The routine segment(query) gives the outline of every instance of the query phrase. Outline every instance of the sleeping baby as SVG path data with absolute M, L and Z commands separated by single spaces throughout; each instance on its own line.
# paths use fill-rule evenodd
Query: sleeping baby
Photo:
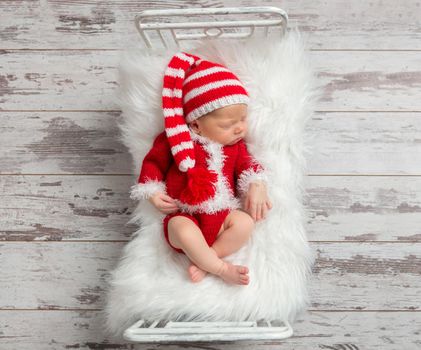
M 132 187 L 131 199 L 148 199 L 158 210 L 166 215 L 163 220 L 163 229 L 166 241 L 172 249 L 187 256 L 192 262 L 188 269 L 190 279 L 196 283 L 202 280 L 208 273 L 218 276 L 228 283 L 246 285 L 250 282 L 247 266 L 234 265 L 222 259 L 240 249 L 251 236 L 255 222 L 265 218 L 268 210 L 272 208 L 266 189 L 266 178 L 264 170 L 248 152 L 244 139 L 247 132 L 247 107 L 249 99 L 248 93 L 235 74 L 222 65 L 205 60 L 185 52 L 180 52 L 172 57 L 165 71 L 162 98 L 165 130 L 156 137 L 151 148 L 143 160 L 137 185 Z

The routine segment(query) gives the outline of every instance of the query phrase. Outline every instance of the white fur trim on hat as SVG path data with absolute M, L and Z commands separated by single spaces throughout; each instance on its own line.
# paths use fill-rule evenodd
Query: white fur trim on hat
M 231 95 L 227 96 L 214 100 L 199 107 L 191 111 L 186 117 L 187 124 L 197 119 L 206 114 L 223 107 L 235 104 L 249 104 L 249 97 L 245 95 L 240 94 L 236 95 Z

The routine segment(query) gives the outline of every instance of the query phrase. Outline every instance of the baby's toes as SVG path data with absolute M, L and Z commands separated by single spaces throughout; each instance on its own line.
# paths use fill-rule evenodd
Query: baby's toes
M 248 274 L 249 270 L 248 267 L 244 266 L 240 266 L 238 270 L 240 273 L 241 274 Z
M 191 280 L 194 282 L 198 282 L 200 279 L 200 277 L 198 273 L 191 275 Z
M 249 276 L 247 275 L 241 275 L 240 278 L 241 283 L 244 284 L 248 284 L 249 282 Z
M 207 273 L 207 272 L 202 270 L 196 266 L 194 265 L 190 265 L 189 269 L 188 267 L 188 272 L 190 276 L 190 279 L 194 282 L 198 282 L 202 280 L 205 276 Z
M 194 279 L 197 275 L 198 277 L 199 272 L 198 268 L 196 266 L 192 265 L 188 268 L 188 270 L 189 274 L 192 279 Z

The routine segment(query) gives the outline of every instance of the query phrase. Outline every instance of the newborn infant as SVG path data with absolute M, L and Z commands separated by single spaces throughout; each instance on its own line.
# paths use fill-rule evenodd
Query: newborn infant
M 166 130 L 155 138 L 152 148 L 144 158 L 137 185 L 132 188 L 132 198 L 146 198 L 160 211 L 166 215 L 163 221 L 164 234 L 169 245 L 176 251 L 187 255 L 192 263 L 188 269 L 190 279 L 197 283 L 210 273 L 221 278 L 228 283 L 245 285 L 249 284 L 248 266 L 234 265 L 221 259 L 239 250 L 251 236 L 255 222 L 264 219 L 272 205 L 267 195 L 264 171 L 248 152 L 244 139 L 247 132 L 247 109 L 248 95 L 236 76 L 224 66 L 200 59 L 196 56 L 185 53 L 177 53 L 170 62 L 164 76 L 163 103 Z M 177 68 L 186 71 L 193 67 L 188 74 L 182 76 Z

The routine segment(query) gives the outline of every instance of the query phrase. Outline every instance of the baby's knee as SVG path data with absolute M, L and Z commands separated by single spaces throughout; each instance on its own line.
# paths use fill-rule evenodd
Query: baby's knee
M 190 234 L 195 229 L 195 225 L 193 221 L 188 218 L 181 216 L 175 216 L 168 221 L 168 230 L 169 236 L 173 237 L 181 241 Z
M 246 213 L 242 211 L 238 211 L 235 220 L 237 228 L 238 226 L 243 232 L 247 232 L 249 235 L 254 230 L 255 224 L 255 223 L 252 217 Z
M 244 224 L 246 229 L 248 229 L 251 233 L 254 230 L 255 226 L 255 222 L 251 216 L 246 213 L 242 213 L 244 214 L 243 224 Z

